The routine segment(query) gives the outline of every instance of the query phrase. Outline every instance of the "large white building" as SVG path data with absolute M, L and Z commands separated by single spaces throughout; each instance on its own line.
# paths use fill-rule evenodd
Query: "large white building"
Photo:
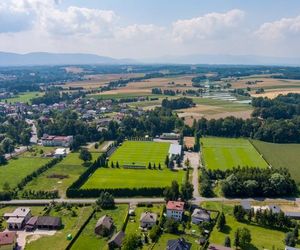
M 50 135 L 44 134 L 41 140 L 43 146 L 50 146 L 57 147 L 55 146 L 64 147 L 70 147 L 70 146 L 73 141 L 73 136 L 60 136 Z
M 16 209 L 15 209 L 13 213 L 6 213 L 5 212 L 4 217 L 7 221 L 8 227 L 8 229 L 15 230 L 19 230 L 23 228 L 28 220 L 32 217 L 30 208 L 24 207 L 20 207 Z

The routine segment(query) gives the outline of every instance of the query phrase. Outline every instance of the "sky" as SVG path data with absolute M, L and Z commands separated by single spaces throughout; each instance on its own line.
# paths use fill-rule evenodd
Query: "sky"
M 294 0 L 183 0 L 59 0 L 0 0 L 0 51 L 22 53 L 37 52 L 74 53 L 90 53 L 118 58 L 133 58 L 137 59 L 163 57 L 169 55 L 253 55 L 279 57 L 300 57 L 300 0 Z

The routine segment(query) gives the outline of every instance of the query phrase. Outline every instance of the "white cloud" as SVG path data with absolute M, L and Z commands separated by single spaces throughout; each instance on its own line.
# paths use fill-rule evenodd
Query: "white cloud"
M 130 25 L 125 27 L 121 27 L 117 29 L 115 33 L 115 37 L 118 39 L 139 40 L 146 40 L 144 39 L 150 40 L 148 39 L 153 40 L 159 38 L 161 39 L 166 33 L 167 32 L 165 28 L 151 24 L 144 25 L 142 24 L 133 24 L 135 25 Z
M 279 40 L 287 38 L 289 39 L 296 36 L 300 38 L 300 16 L 298 16 L 294 18 L 283 18 L 277 21 L 265 23 L 261 25 L 261 27 L 254 33 L 257 35 L 261 38 L 265 40 L 270 40 L 272 41 Z
M 197 17 L 191 19 L 179 20 L 173 23 L 173 36 L 176 41 L 180 41 L 199 40 L 209 39 L 222 38 L 238 27 L 239 27 L 240 23 L 244 17 L 245 13 L 243 11 L 236 9 L 223 13 L 210 13 L 203 16 Z
M 48 32 L 53 35 L 83 35 L 81 34 L 96 36 L 106 37 L 110 37 L 112 33 L 112 27 L 115 22 L 118 18 L 116 14 L 112 11 L 108 10 L 102 10 L 94 9 L 82 8 L 71 6 L 66 11 L 62 11 L 57 9 L 53 9 L 48 12 L 43 14 L 40 18 L 40 24 L 43 30 Z

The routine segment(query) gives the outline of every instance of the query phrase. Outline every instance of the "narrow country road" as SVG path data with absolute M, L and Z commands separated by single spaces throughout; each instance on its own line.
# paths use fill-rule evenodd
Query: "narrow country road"
M 184 163 L 186 159 L 189 159 L 191 166 L 193 169 L 192 183 L 194 187 L 194 189 L 193 196 L 196 200 L 200 198 L 199 189 L 199 176 L 198 171 L 199 163 L 200 159 L 199 154 L 198 152 L 191 152 L 185 151 L 184 154 Z

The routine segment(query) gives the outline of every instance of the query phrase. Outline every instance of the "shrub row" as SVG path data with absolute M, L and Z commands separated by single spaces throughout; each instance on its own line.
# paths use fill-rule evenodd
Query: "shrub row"
M 26 190 L 21 194 L 22 198 L 31 199 L 54 199 L 59 198 L 59 192 L 57 190 L 51 191 L 40 191 L 30 190 Z

